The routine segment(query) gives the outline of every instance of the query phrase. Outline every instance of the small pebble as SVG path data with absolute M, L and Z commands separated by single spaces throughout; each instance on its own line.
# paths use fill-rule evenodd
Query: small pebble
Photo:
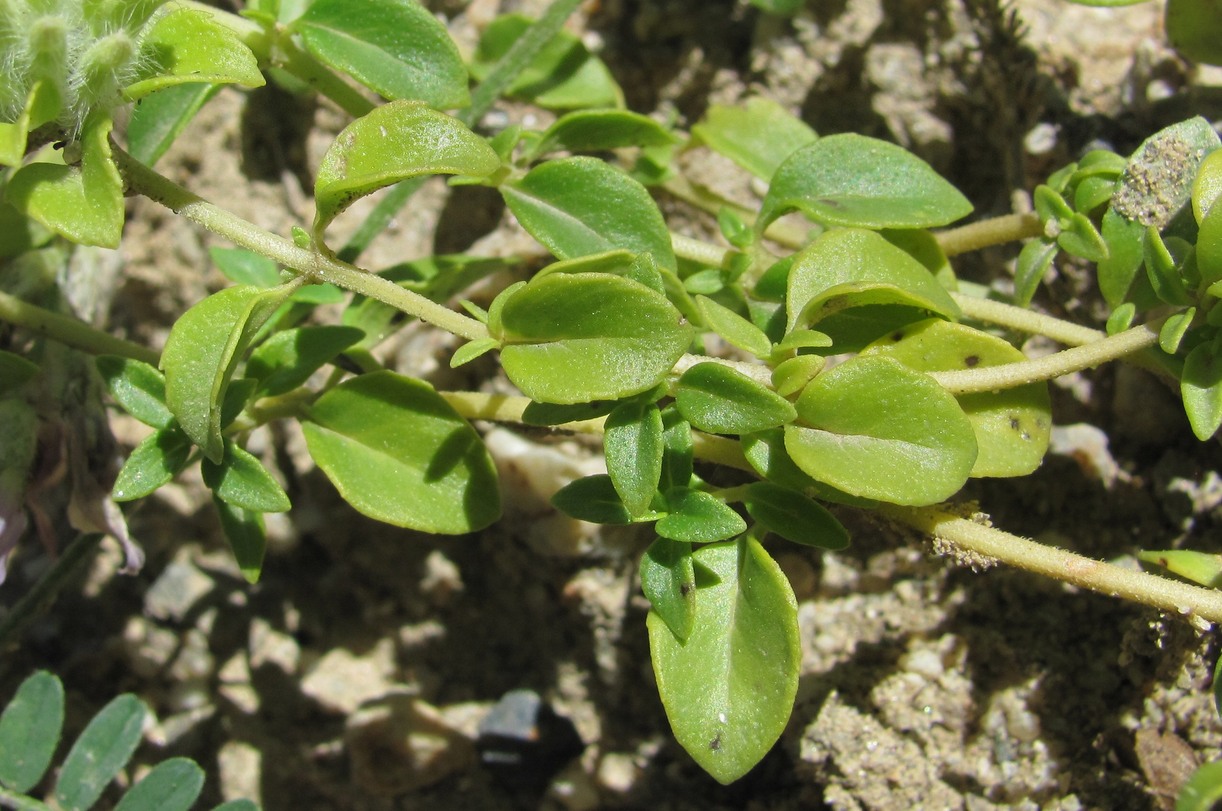
M 480 724 L 477 745 L 483 765 L 505 784 L 527 789 L 542 790 L 561 767 L 582 752 L 584 745 L 571 720 L 558 715 L 535 691 L 521 689 L 507 692 Z

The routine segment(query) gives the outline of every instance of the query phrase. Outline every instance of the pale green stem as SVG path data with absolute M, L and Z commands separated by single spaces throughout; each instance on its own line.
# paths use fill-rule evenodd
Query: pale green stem
M 1222 591 L 1195 586 L 1088 558 L 1065 550 L 1031 541 L 955 515 L 943 507 L 908 508 L 885 505 L 879 510 L 897 521 L 965 552 L 994 559 L 1019 568 L 1100 593 L 1133 601 L 1182 615 L 1196 615 L 1212 622 L 1222 622 Z
M 723 208 L 735 213 L 745 224 L 754 225 L 758 212 L 722 197 L 702 187 L 695 186 L 681 176 L 677 176 L 662 183 L 662 188 L 670 194 L 698 209 L 716 216 Z M 765 237 L 773 241 L 794 249 L 802 247 L 809 242 L 810 227 L 806 228 L 792 225 L 786 222 L 776 221 L 769 225 L 765 232 Z
M 26 302 L 9 294 L 0 292 L 0 320 L 10 323 L 77 349 L 96 355 L 111 354 L 142 361 L 154 365 L 158 364 L 159 354 L 151 349 L 107 334 L 95 329 L 73 317 L 53 312 Z
M 1019 362 L 975 369 L 933 372 L 929 373 L 939 384 L 954 394 L 999 391 L 1039 381 L 1049 380 L 1126 357 L 1157 344 L 1159 332 L 1151 325 L 1139 325 L 1123 332 L 1082 346 L 1076 346 L 1048 356 Z
M 1013 305 L 958 293 L 950 293 L 965 317 L 1032 334 L 1042 335 L 1069 346 L 1078 346 L 1092 343 L 1107 338 L 1106 333 Z
M 29 797 L 12 792 L 0 786 L 0 808 L 7 808 L 16 811 L 52 811 L 51 806 Z
M 988 219 L 951 229 L 935 233 L 934 236 L 945 255 L 949 257 L 995 245 L 1004 244 L 1043 235 L 1044 227 L 1037 215 L 1030 213 L 1016 213 Z
M 297 247 L 292 241 L 282 238 L 206 201 L 140 163 L 116 147 L 112 147 L 116 160 L 130 190 L 148 197 L 187 219 L 240 246 L 245 247 L 317 282 L 326 282 L 380 301 L 453 334 L 471 340 L 489 337 L 485 325 L 420 295 L 405 289 L 386 279 L 315 251 Z
M 440 392 L 441 396 L 462 416 L 469 420 L 484 420 L 496 422 L 524 424 L 523 416 L 526 408 L 532 402 L 528 397 L 474 392 Z M 605 417 L 561 424 L 553 427 L 568 432 L 602 434 Z
M 731 250 L 672 232 L 671 237 L 673 250 L 677 256 L 704 265 L 715 267 L 724 267 Z

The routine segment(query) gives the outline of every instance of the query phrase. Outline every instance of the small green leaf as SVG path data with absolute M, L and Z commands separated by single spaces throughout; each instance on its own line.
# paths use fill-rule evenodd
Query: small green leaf
M 4 191 L 6 200 L 20 211 L 69 240 L 81 244 L 115 248 L 119 243 L 125 216 L 122 180 L 112 157 L 109 140 L 113 122 L 104 115 L 96 114 L 87 119 L 81 134 L 81 163 L 79 168 L 51 162 L 35 162 L 23 166 L 13 173 Z
M 803 0 L 750 0 L 751 4 L 756 6 L 764 11 L 772 14 L 789 16 L 793 14 L 803 7 Z
M 632 516 L 624 505 L 609 475 L 597 474 L 575 480 L 564 486 L 552 496 L 551 503 L 558 509 L 573 518 L 599 524 L 627 524 L 632 522 Z
M 259 807 L 250 800 L 242 799 L 229 801 L 215 807 L 212 811 L 259 811 Z
M 354 201 L 371 193 L 409 178 L 432 174 L 489 175 L 501 167 L 500 159 L 487 143 L 456 119 L 431 109 L 422 102 L 393 101 L 350 123 L 339 135 L 323 157 L 315 179 L 316 213 L 313 232 L 319 239 L 327 225 Z M 347 2 L 330 3 L 346 9 Z
M 1101 234 L 1109 249 L 1109 256 L 1097 266 L 1097 275 L 1099 288 L 1109 306 L 1117 308 L 1131 298 L 1137 298 L 1143 310 L 1155 299 L 1144 274 L 1140 272 L 1143 265 L 1146 227 L 1137 221 L 1127 219 L 1118 213 L 1115 208 L 1109 208 L 1103 216 Z
M 777 393 L 783 397 L 789 397 L 801 391 L 824 367 L 827 359 L 819 355 L 801 355 L 781 362 L 774 368 L 771 379 L 773 386 Z
M 96 358 L 96 365 L 107 386 L 108 391 L 117 403 L 128 413 L 147 425 L 160 429 L 168 427 L 173 420 L 173 416 L 165 404 L 166 397 L 164 376 L 151 365 L 128 358 L 107 355 Z
M 694 543 L 707 543 L 729 539 L 745 531 L 747 527 L 741 516 L 726 504 L 709 493 L 681 486 L 666 493 L 666 501 L 669 512 L 656 523 L 655 529 L 659 536 L 673 540 Z
M 690 636 L 695 618 L 696 604 L 696 584 L 690 544 L 658 537 L 646 551 L 642 558 L 640 566 L 640 576 L 643 592 L 650 602 L 652 611 L 660 617 L 677 640 L 682 643 Z
M 21 356 L 8 351 L 0 350 L 0 396 L 6 395 L 20 388 L 39 374 L 40 367 Z
M 527 159 L 533 160 L 549 152 L 560 150 L 572 152 L 595 152 L 633 146 L 639 147 L 668 145 L 680 141 L 675 135 L 647 116 L 623 110 L 590 110 L 567 113 L 544 132 L 539 140 L 528 152 Z
M 808 493 L 823 501 L 867 508 L 877 506 L 877 500 L 854 496 L 813 479 L 796 465 L 786 449 L 784 429 L 777 428 L 741 437 L 741 443 L 745 457 L 758 474 L 769 481 L 795 491 Z
M 718 434 L 741 434 L 752 433 L 788 423 L 796 417 L 796 412 L 790 402 L 756 381 L 722 364 L 707 362 L 697 364 L 686 371 L 680 378 L 676 386 L 676 405 L 681 414 L 697 429 Z
M 495 468 L 481 440 L 472 427 L 427 383 L 390 372 L 376 372 L 348 380 L 323 395 L 310 410 L 309 420 L 302 424 L 310 454 L 345 499 L 362 514 L 386 523 L 438 534 L 464 534 L 486 527 L 500 516 L 500 500 Z
M 835 551 L 847 548 L 849 541 L 848 531 L 823 506 L 802 493 L 768 482 L 755 482 L 748 486 L 744 504 L 750 516 L 763 528 L 795 543 Z
M 500 344 L 496 339 L 486 338 L 469 342 L 459 347 L 451 358 L 450 363 L 450 368 L 457 368 L 470 362 L 492 350 L 498 348 Z
M 154 165 L 180 135 L 205 103 L 217 94 L 222 84 L 188 83 L 164 88 L 145 97 L 134 106 L 127 130 L 128 153 L 138 161 L 149 166 Z
M 322 62 L 350 76 L 389 100 L 403 99 L 418 100 L 438 109 L 452 109 L 468 104 L 467 73 L 457 48 L 444 26 L 422 5 L 412 0 L 363 0 L 359 4 L 347 0 L 315 0 L 292 25 L 310 52 Z
M 60 679 L 46 671 L 38 671 L 24 680 L 0 717 L 0 784 L 13 792 L 26 793 L 37 785 L 50 765 L 59 741 L 64 718 L 64 692 Z
M 1220 8 L 1217 0 L 1168 0 L 1165 8 L 1164 25 L 1167 37 L 1175 48 L 1184 56 L 1191 60 L 1212 65 L 1222 65 L 1222 44 L 1218 35 L 1218 24 Z
M 949 319 L 957 319 L 960 310 L 948 293 L 925 266 L 875 232 L 858 229 L 834 229 L 823 234 L 809 246 L 797 254 L 788 278 L 787 308 L 789 329 L 816 324 L 847 309 L 869 305 L 896 305 L 931 312 Z
M 1177 306 L 1184 306 L 1193 302 L 1194 298 L 1188 291 L 1181 273 L 1183 261 L 1173 256 L 1158 230 L 1150 226 L 1146 231 L 1144 248 L 1145 266 L 1148 278 L 1154 291 L 1163 302 Z
M 1191 194 L 1191 200 L 1196 221 L 1202 225 L 1213 205 L 1222 195 L 1222 151 L 1214 151 L 1207 155 L 1202 162 L 1194 179 Z
M 1110 209 L 1123 219 L 1141 224 L 1142 228 L 1152 226 L 1161 230 L 1173 221 L 1191 202 L 1193 182 L 1206 155 L 1216 150 L 1222 141 L 1207 120 L 1198 116 L 1164 128 L 1146 139 L 1130 158 L 1122 175 Z M 1109 236 L 1105 218 L 1103 235 L 1110 248 L 1115 248 Z
M 122 91 L 126 100 L 133 101 L 165 88 L 189 83 L 236 84 L 248 88 L 260 87 L 266 84 L 254 54 L 233 31 L 217 20 L 212 13 L 186 7 L 171 7 L 168 11 L 155 19 L 141 36 L 139 64 L 141 68 L 138 78 Z
M 1202 279 L 1202 283 L 1207 287 L 1222 279 L 1222 205 L 1212 205 L 1201 221 L 1196 243 L 1196 260 Z M 1222 149 L 1209 157 L 1219 156 L 1219 167 L 1218 174 L 1222 177 Z
M 606 419 L 604 433 L 604 449 L 608 471 L 616 490 L 629 513 L 635 517 L 647 512 L 658 487 L 663 461 L 663 423 L 659 408 L 653 403 L 629 402 L 617 407 Z
M 1179 349 L 1184 338 L 1188 333 L 1196 314 L 1196 307 L 1189 307 L 1188 309 L 1168 316 L 1159 331 L 1159 347 L 1168 354 L 1175 354 Z
M 589 157 L 575 157 L 545 162 L 534 168 L 520 180 L 503 184 L 500 189 L 510 210 L 528 232 L 561 260 L 620 249 L 652 254 L 659 267 L 674 270 L 676 262 L 668 229 L 659 209 L 644 186 L 601 160 Z
M 808 475 L 850 494 L 901 505 L 916 506 L 941 502 L 958 492 L 971 473 L 978 452 L 973 427 L 955 399 L 928 376 L 885 357 L 857 357 L 821 374 L 803 392 L 796 404 L 800 422 L 785 427 L 785 447 L 795 463 Z
M 114 811 L 189 811 L 202 789 L 205 775 L 202 769 L 193 761 L 184 757 L 175 757 L 158 764 L 122 797 Z
M 275 479 L 254 456 L 230 440 L 225 440 L 224 456 L 219 464 L 206 459 L 202 461 L 201 470 L 204 483 L 222 500 L 236 507 L 257 512 L 284 512 L 292 508 L 289 499 Z
M 342 326 L 322 325 L 284 330 L 273 335 L 252 352 L 246 366 L 245 374 L 258 380 L 258 391 L 267 396 L 274 396 L 288 392 L 305 383 L 315 371 L 331 361 L 344 350 L 356 344 L 364 338 L 364 332 L 357 328 Z
M 1038 468 L 1047 452 L 1052 424 L 1050 399 L 1047 384 L 1040 382 L 994 392 L 960 395 L 955 397 L 974 429 L 978 452 L 971 473 L 971 477 L 998 477 L 1027 475 Z M 928 320 L 910 326 L 875 343 L 865 353 L 883 354 L 919 371 L 965 370 L 1025 361 L 1024 354 L 1004 340 L 964 325 L 935 320 Z
M 257 583 L 261 575 L 266 548 L 266 535 L 263 516 L 261 512 L 250 511 L 227 503 L 214 495 L 212 500 L 217 511 L 220 523 L 243 577 L 251 584 Z
M 531 400 L 565 404 L 626 397 L 649 389 L 659 384 L 689 346 L 693 330 L 664 296 L 634 281 L 606 274 L 551 274 L 516 289 L 510 288 L 492 304 L 488 326 L 494 337 L 502 339 L 501 361 L 508 376 Z
M 1061 230 L 1057 237 L 1057 244 L 1070 254 L 1097 263 L 1107 258 L 1108 252 L 1107 245 L 1090 219 L 1083 214 L 1075 212 L 1065 221 L 1061 223 Z
M 20 114 L 13 122 L 0 122 L 0 166 L 20 166 L 24 159 L 27 149 L 29 132 L 55 119 L 60 113 L 60 96 L 51 83 L 41 80 L 34 83 L 30 89 Z
M 524 424 L 538 426 L 552 426 L 594 419 L 608 415 L 617 405 L 617 401 L 597 401 L 584 403 L 566 404 L 541 403 L 532 401 L 523 411 L 522 420 Z
M 765 333 L 749 321 L 728 308 L 705 296 L 696 296 L 696 303 L 709 328 L 732 345 L 761 358 L 767 358 L 772 352 L 772 344 Z
M 126 764 L 140 743 L 143 726 L 149 712 L 144 703 L 132 694 L 124 694 L 113 699 L 91 720 L 72 747 L 60 770 L 55 789 L 55 801 L 63 811 L 85 811 L 94 805 L 106 787 Z
M 709 545 L 692 553 L 696 581 L 695 614 L 691 634 L 681 642 L 658 613 L 651 611 L 647 621 L 653 665 L 660 695 L 676 739 L 703 769 L 725 785 L 745 775 L 774 746 L 790 717 L 798 683 L 800 652 L 796 601 L 783 573 L 756 540 L 746 536 L 738 541 Z
M 548 109 L 623 107 L 622 93 L 605 64 L 586 49 L 579 38 L 566 31 L 560 31 L 511 82 L 506 95 L 534 102 Z M 532 24 L 532 20 L 520 14 L 500 14 L 485 29 L 470 68 L 474 78 L 482 82 L 501 58 Z
M 663 493 L 677 487 L 687 487 L 691 483 L 693 475 L 694 441 L 690 424 L 683 418 L 672 404 L 662 409 L 664 454 L 659 488 Z
M 186 466 L 190 456 L 192 445 L 190 439 L 176 425 L 160 429 L 147 437 L 135 447 L 117 476 L 111 495 L 114 500 L 120 502 L 136 500 L 145 497 L 166 484 Z
M 1222 762 L 1217 761 L 1204 764 L 1197 768 L 1181 788 L 1176 800 L 1175 811 L 1212 811 L 1222 799 Z
M 1217 588 L 1222 585 L 1222 556 L 1213 554 L 1189 550 L 1172 550 L 1150 551 L 1143 550 L 1138 553 L 1138 558 L 1144 563 L 1160 566 L 1177 575 L 1208 588 Z
M 1057 242 L 1044 238 L 1029 240 L 1023 247 L 1016 262 L 1013 300 L 1016 305 L 1024 307 L 1029 305 L 1039 285 L 1043 281 L 1060 249 Z
M 709 108 L 701 122 L 692 127 L 693 141 L 703 144 L 730 159 L 754 175 L 766 181 L 771 179 L 778 167 L 795 151 L 814 142 L 817 138 L 816 132 L 774 100 L 761 97 L 751 97 L 741 106 L 727 106 L 715 105 Z
M 973 206 L 959 192 L 923 161 L 899 146 L 857 134 L 839 134 L 821 138 L 793 153 L 775 172 L 755 228 L 760 233 L 782 214 L 797 209 L 823 224 L 872 228 L 927 228 L 949 224 L 970 214 Z
M 1195 435 L 1202 441 L 1209 439 L 1222 427 L 1222 359 L 1209 342 L 1195 347 L 1187 355 L 1181 380 L 1181 393 L 1186 412 Z
M 254 335 L 290 294 L 292 285 L 269 290 L 244 285 L 225 289 L 206 298 L 192 307 L 174 323 L 162 354 L 161 366 L 166 376 L 166 403 L 184 431 L 209 459 L 219 463 L 223 450 L 220 431 L 222 426 L 221 408 L 235 368 Z
M 275 261 L 261 254 L 241 248 L 210 247 L 209 252 L 210 258 L 217 267 L 228 279 L 236 284 L 268 288 L 275 287 L 281 283 L 280 271 Z

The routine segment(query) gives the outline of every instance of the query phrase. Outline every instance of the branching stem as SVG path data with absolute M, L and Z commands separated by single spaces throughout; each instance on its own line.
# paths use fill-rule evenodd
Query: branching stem
M 292 242 L 269 232 L 203 199 L 139 162 L 117 147 L 111 148 L 130 191 L 141 194 L 163 205 L 183 217 L 238 245 L 254 251 L 306 276 L 316 282 L 326 282 L 380 301 L 460 337 L 472 340 L 488 337 L 487 328 L 480 322 L 397 285 L 386 279 L 315 251 L 299 248 Z
M 992 218 L 935 233 L 934 235 L 946 256 L 950 257 L 992 246 L 1044 235 L 1044 226 L 1035 213 L 1016 213 Z
M 160 356 L 157 352 L 140 345 L 106 334 L 73 317 L 48 310 L 26 302 L 9 294 L 0 292 L 0 320 L 13 324 L 77 349 L 94 354 L 111 354 L 138 360 L 157 365 Z

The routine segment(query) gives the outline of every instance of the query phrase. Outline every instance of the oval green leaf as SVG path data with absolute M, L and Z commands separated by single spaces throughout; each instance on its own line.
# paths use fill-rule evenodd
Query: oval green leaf
M 1164 25 L 1167 37 L 1175 48 L 1188 59 L 1212 65 L 1222 65 L 1222 39 L 1219 35 L 1219 22 L 1222 7 L 1217 0 L 1168 0 L 1165 10 Z
M 500 499 L 495 468 L 477 433 L 429 384 L 390 372 L 377 372 L 346 381 L 319 398 L 302 425 L 311 456 L 343 496 L 357 511 L 377 520 L 430 533 L 460 534 L 482 529 L 500 517 Z
M 202 477 L 205 484 L 223 501 L 236 507 L 256 512 L 284 512 L 292 508 L 288 497 L 275 479 L 254 456 L 230 440 L 224 440 L 224 458 L 217 464 L 205 458 L 201 464 Z
M 744 504 L 750 516 L 763 528 L 795 543 L 835 551 L 847 548 L 849 541 L 849 533 L 837 519 L 824 507 L 802 493 L 768 482 L 756 482 L 748 486 Z
M 196 763 L 186 757 L 175 757 L 160 763 L 126 793 L 115 807 L 115 811 L 188 811 L 202 790 L 204 779 L 204 772 Z
M 722 364 L 706 362 L 691 367 L 679 379 L 675 392 L 676 406 L 685 419 L 698 429 L 711 433 L 737 435 L 756 432 L 788 423 L 796 417 L 796 411 L 789 401 L 752 379 Z
M 756 225 L 757 232 L 762 233 L 777 217 L 796 209 L 823 224 L 871 228 L 926 228 L 946 225 L 970 214 L 973 208 L 965 197 L 922 160 L 899 146 L 857 134 L 839 134 L 821 138 L 795 152 L 781 164 L 773 176 Z
M 596 474 L 574 480 L 563 487 L 552 496 L 551 502 L 555 507 L 571 517 L 593 523 L 619 525 L 631 523 L 633 518 L 626 508 L 609 475 L 605 474 Z
M 956 398 L 972 425 L 979 451 L 971 471 L 971 477 L 1003 477 L 1027 475 L 1038 468 L 1047 452 L 1052 422 L 1048 389 L 1046 383 L 1034 383 L 997 392 L 960 395 Z M 929 320 L 911 326 L 876 343 L 866 352 L 893 358 L 909 368 L 925 372 L 979 368 L 1025 361 L 1023 353 L 1002 339 L 960 324 Z
M 1202 344 L 1193 348 L 1186 357 L 1181 382 L 1181 393 L 1185 409 L 1194 433 L 1202 441 L 1209 439 L 1222 427 L 1222 359 L 1211 344 Z
M 660 383 L 689 346 L 693 330 L 664 296 L 632 280 L 605 274 L 551 274 L 512 291 L 504 302 L 491 305 L 499 317 L 489 319 L 489 327 L 504 342 L 500 359 L 509 378 L 532 400 L 564 404 L 618 399 L 645 391 Z
M 730 344 L 759 358 L 767 358 L 772 352 L 772 343 L 761 329 L 736 312 L 706 296 L 696 296 L 696 303 L 707 326 Z
M 774 100 L 761 97 L 752 97 L 741 106 L 712 105 L 701 122 L 692 127 L 693 141 L 703 144 L 730 159 L 754 175 L 766 181 L 771 179 L 779 166 L 797 150 L 818 140 L 816 132 Z
M 158 90 L 188 83 L 235 84 L 251 89 L 266 84 L 254 54 L 232 30 L 214 19 L 213 13 L 191 8 L 177 7 L 156 18 L 141 37 L 139 64 L 141 68 L 138 78 L 124 89 L 124 97 L 132 102 Z
M 166 484 L 185 467 L 190 456 L 192 445 L 190 440 L 176 425 L 155 431 L 136 446 L 119 472 L 110 497 L 119 502 L 136 500 L 145 497 Z
M 616 407 L 605 420 L 603 443 L 608 471 L 614 485 L 629 513 L 637 517 L 647 512 L 657 490 L 662 471 L 663 455 L 663 423 L 659 408 L 653 403 L 628 402 Z
M 178 137 L 206 102 L 220 90 L 221 84 L 191 83 L 166 88 L 150 94 L 133 107 L 127 130 L 127 141 L 128 151 L 134 159 L 149 166 L 154 165 Z
M 315 181 L 316 216 L 314 226 L 315 237 L 320 238 L 327 225 L 354 201 L 377 190 L 409 178 L 435 174 L 488 175 L 500 168 L 501 162 L 489 144 L 456 119 L 432 109 L 422 102 L 393 101 L 350 123 L 339 135 L 323 157 Z
M 640 565 L 640 576 L 643 592 L 650 602 L 652 611 L 657 613 L 678 641 L 685 641 L 691 633 L 695 617 L 695 598 L 696 584 L 690 544 L 659 537 L 652 543 L 643 556 Z
M 604 151 L 625 147 L 662 146 L 677 143 L 679 139 L 661 125 L 647 116 L 624 110 L 589 110 L 569 113 L 560 118 L 544 132 L 540 139 L 529 151 L 528 159 L 533 160 L 551 151 L 588 152 Z
M 901 505 L 916 506 L 941 502 L 959 491 L 971 473 L 978 452 L 973 427 L 955 399 L 928 376 L 885 357 L 856 357 L 818 376 L 803 392 L 796 403 L 800 423 L 785 427 L 785 447 L 794 462 L 808 475 L 850 494 Z
M 1212 811 L 1222 799 L 1222 762 L 1215 761 L 1199 766 L 1181 788 L 1176 800 L 1175 811 Z
M 276 333 L 252 352 L 245 369 L 245 374 L 258 380 L 258 391 L 268 397 L 288 392 L 305 383 L 315 371 L 335 358 L 339 353 L 361 341 L 365 336 L 364 331 L 353 327 L 325 325 L 290 329 Z
M 676 262 L 668 229 L 659 209 L 643 185 L 600 160 L 588 156 L 548 161 L 539 165 L 518 181 L 504 184 L 501 191 L 509 208 L 525 229 L 561 260 L 620 249 L 650 253 L 660 268 L 675 270 Z
M 64 693 L 62 685 L 57 677 L 47 671 L 38 671 L 24 680 L 0 717 L 0 784 L 14 792 L 25 793 L 37 785 L 50 765 L 60 738 L 64 715 Z
M 97 357 L 96 365 L 107 386 L 108 391 L 117 403 L 129 414 L 149 426 L 160 429 L 168 428 L 174 417 L 165 404 L 166 397 L 164 376 L 152 366 L 132 359 L 108 355 Z
M 60 771 L 56 784 L 55 797 L 58 807 L 66 811 L 85 811 L 94 805 L 106 787 L 127 763 L 140 742 L 144 722 L 150 713 L 144 703 L 132 694 L 124 694 L 113 699 L 91 720 L 72 747 Z
M 363 0 L 359 4 L 347 0 L 315 0 L 291 27 L 300 34 L 307 49 L 322 62 L 348 75 L 388 99 L 420 100 L 438 109 L 452 109 L 468 104 L 467 72 L 457 47 L 442 24 L 422 5 L 411 0 Z
M 212 501 L 217 511 L 220 524 L 233 553 L 236 562 L 245 579 L 252 584 L 257 583 L 260 578 L 266 550 L 266 533 L 262 513 L 250 511 L 227 503 L 214 495 Z
M 695 616 L 690 636 L 681 642 L 658 613 L 651 610 L 647 622 L 652 659 L 659 692 L 676 739 L 702 768 L 724 785 L 744 776 L 774 746 L 790 717 L 797 689 L 800 655 L 796 600 L 781 570 L 754 538 L 746 537 L 736 542 L 712 544 L 692 553 L 696 581 Z
M 725 503 L 708 493 L 686 487 L 678 487 L 665 494 L 669 513 L 656 522 L 655 529 L 659 536 L 677 541 L 693 543 L 709 543 L 729 539 L 745 531 L 747 527 L 741 516 Z

